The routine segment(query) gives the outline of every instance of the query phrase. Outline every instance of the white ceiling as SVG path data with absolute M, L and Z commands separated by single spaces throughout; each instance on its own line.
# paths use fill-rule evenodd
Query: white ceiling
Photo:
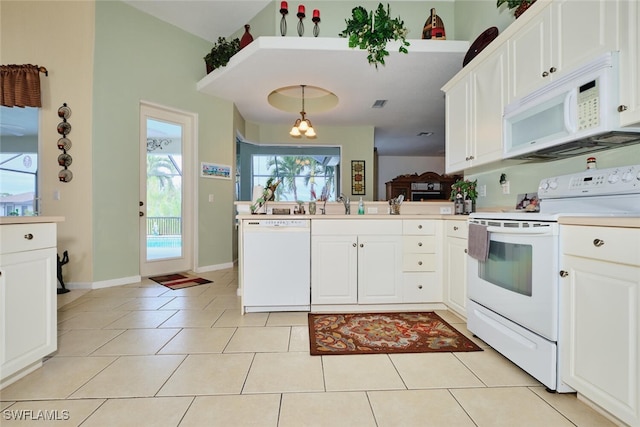
M 199 90 L 234 102 L 245 119 L 251 122 L 292 125 L 298 115 L 280 111 L 267 102 L 268 94 L 278 88 L 303 84 L 323 88 L 338 96 L 338 106 L 331 111 L 315 112 L 307 107 L 307 116 L 321 136 L 323 126 L 373 126 L 375 130 L 375 145 L 382 156 L 444 156 L 444 96 L 440 88 L 461 69 L 463 59 L 469 46 L 468 42 L 454 41 L 410 40 L 409 55 L 397 53 L 397 43 L 389 45 L 391 54 L 378 70 L 367 63 L 365 52 L 348 48 L 346 39 L 332 38 L 259 37 L 231 60 L 227 66 L 212 73 L 197 84 Z M 183 0 L 124 0 L 129 4 L 160 19 L 213 42 L 220 36 L 228 37 L 239 29 L 268 4 L 270 0 L 201 1 Z M 27 127 L 25 123 L 18 123 L 16 117 L 8 124 L 9 115 L 3 113 L 0 117 L 2 124 Z M 376 100 L 388 100 L 383 110 L 370 108 Z M 431 136 L 418 135 L 422 132 L 433 132 Z M 291 138 L 285 133 L 282 138 Z
M 252 46 L 265 37 L 259 37 L 244 51 L 234 57 L 227 67 L 216 71 L 200 82 L 200 90 L 233 101 L 245 119 L 258 123 L 282 123 L 292 125 L 297 116 L 279 111 L 267 103 L 267 97 L 270 92 L 281 87 L 303 84 L 321 87 L 337 95 L 339 99 L 338 107 L 329 112 L 315 113 L 307 108 L 308 117 L 320 135 L 323 125 L 366 125 L 375 127 L 375 145 L 380 155 L 417 156 L 444 156 L 444 96 L 440 89 L 461 68 L 463 59 L 469 46 L 469 42 L 410 40 L 409 54 L 405 55 L 392 51 L 384 66 L 377 70 L 366 62 L 366 53 L 348 48 L 345 39 L 324 39 L 304 38 L 305 44 L 322 43 L 330 45 L 313 49 L 296 45 L 283 47 L 264 40 L 265 49 Z M 124 0 L 129 4 L 164 21 L 212 42 L 221 36 L 228 37 L 239 30 L 272 0 L 199 1 L 185 0 Z M 378 110 L 370 109 L 373 102 L 379 99 L 389 100 L 384 109 Z M 295 38 L 272 38 L 276 44 L 299 39 Z M 430 137 L 419 136 L 419 132 L 434 132 Z

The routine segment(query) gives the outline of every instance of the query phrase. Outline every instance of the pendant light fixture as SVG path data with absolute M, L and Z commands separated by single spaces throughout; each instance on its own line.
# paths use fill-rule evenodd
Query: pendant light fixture
M 314 129 L 309 119 L 306 119 L 306 115 L 304 103 L 304 90 L 306 85 L 301 85 L 302 91 L 302 110 L 300 113 L 302 118 L 296 120 L 289 134 L 293 137 L 300 137 L 304 135 L 308 138 L 315 138 L 316 134 Z

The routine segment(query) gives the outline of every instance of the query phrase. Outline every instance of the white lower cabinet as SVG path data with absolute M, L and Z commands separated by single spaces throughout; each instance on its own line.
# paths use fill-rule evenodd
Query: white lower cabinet
M 444 256 L 445 260 L 444 287 L 444 303 L 451 309 L 464 318 L 466 318 L 467 281 L 467 267 L 468 225 L 466 221 L 452 220 L 444 220 L 444 226 L 445 230 L 444 234 L 445 250 Z
M 622 421 L 633 426 L 640 426 L 640 229 L 576 226 L 566 225 L 561 230 L 563 250 L 561 262 L 561 329 L 564 346 L 561 356 L 562 376 L 564 381 L 578 392 Z
M 39 366 L 43 358 L 57 349 L 57 328 L 56 233 L 56 223 L 43 223 L 41 224 L 13 224 L 0 226 L 0 387 L 7 385 Z
M 311 264 L 312 292 L 311 303 L 316 305 L 347 304 L 377 304 L 402 302 L 402 275 L 401 271 L 402 255 L 402 222 L 398 220 L 313 220 L 312 225 L 312 260 Z
M 403 252 L 402 256 L 403 292 L 402 303 L 421 303 L 442 302 L 442 253 L 441 248 L 442 220 L 416 220 L 403 220 Z

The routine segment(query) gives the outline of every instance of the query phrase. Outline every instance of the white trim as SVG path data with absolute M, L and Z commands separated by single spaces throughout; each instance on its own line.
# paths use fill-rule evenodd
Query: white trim
M 125 285 L 129 284 L 138 283 L 142 281 L 142 277 L 139 275 L 133 276 L 94 282 L 81 282 L 65 283 L 65 287 L 70 290 L 79 289 L 97 289 L 106 288 Z
M 233 262 L 229 262 L 227 263 L 205 266 L 195 268 L 192 270 L 196 273 L 201 273 L 206 272 L 215 271 L 232 268 L 234 267 L 234 263 Z

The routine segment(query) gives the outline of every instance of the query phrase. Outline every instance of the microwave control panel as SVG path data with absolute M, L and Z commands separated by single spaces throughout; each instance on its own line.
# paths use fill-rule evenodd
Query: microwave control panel
M 578 131 L 593 128 L 599 126 L 600 122 L 599 118 L 600 114 L 600 102 L 599 79 L 595 79 L 582 85 L 578 89 L 577 99 L 578 117 Z

